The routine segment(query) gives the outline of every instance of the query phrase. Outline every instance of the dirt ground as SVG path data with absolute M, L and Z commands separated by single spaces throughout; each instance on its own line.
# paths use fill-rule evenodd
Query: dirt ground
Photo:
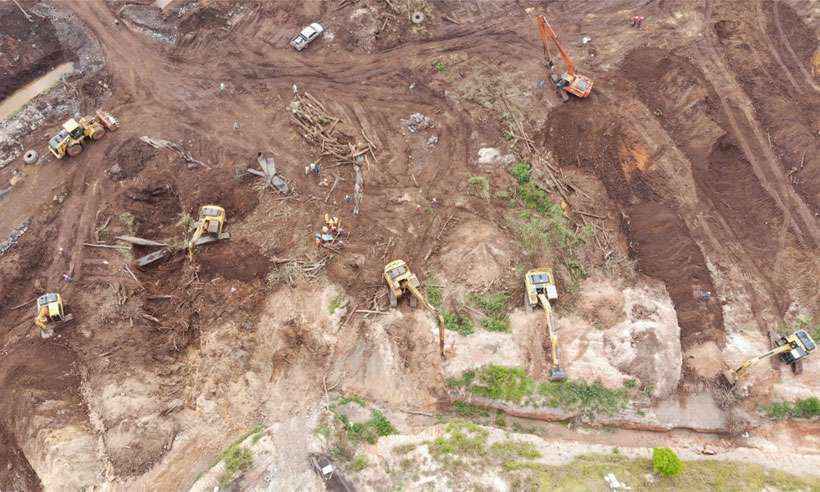
M 18 120 L 35 129 L 18 144 L 43 156 L 33 167 L 16 160 L 0 171 L 0 190 L 19 172 L 24 178 L 0 199 L 0 241 L 30 217 L 26 231 L 0 259 L 0 390 L 15 397 L 0 400 L 0 490 L 59 489 L 64 471 L 71 468 L 75 488 L 112 483 L 170 490 L 190 487 L 236 436 L 257 424 L 307 417 L 333 389 L 368 395 L 394 409 L 436 411 L 446 396 L 442 364 L 434 353 L 436 326 L 404 304 L 390 316 L 382 276 L 385 262 L 405 259 L 423 282 L 443 285 L 445 309 L 460 313 L 469 292 L 508 291 L 518 310 L 523 271 L 543 263 L 554 264 L 562 293 L 557 315 L 604 331 L 629 318 L 636 326 L 653 315 L 598 302 L 584 279 L 607 276 L 634 293 L 650 282 L 658 305 L 673 304 L 681 338 L 662 353 L 682 354 L 673 379 L 658 375 L 664 364 L 633 362 L 613 382 L 650 371 L 675 398 L 712 390 L 718 371 L 691 358 L 724 353 L 729 366 L 755 354 L 770 331 L 801 316 L 818 320 L 820 158 L 816 152 L 820 95 L 811 62 L 817 44 L 808 1 L 712 0 L 530 2 L 525 0 L 461 2 L 356 0 L 303 2 L 171 1 L 161 9 L 152 2 L 88 2 L 19 2 L 34 13 L 31 24 L 14 4 L 0 6 L 0 48 L 22 60 L 0 71 L 0 97 L 40 75 L 46 67 L 72 58 L 49 28 L 71 17 L 102 50 L 102 68 L 82 71 L 60 90 L 87 115 L 100 106 L 119 117 L 122 127 L 73 158 L 58 162 L 44 146 L 66 115 L 55 111 L 43 121 Z M 557 175 L 561 186 L 546 186 L 551 203 L 562 206 L 572 234 L 593 231 L 579 246 L 538 250 L 521 238 L 521 212 L 508 162 L 479 163 L 480 148 L 534 164 L 533 176 Z M 292 116 L 295 93 L 318 100 L 352 145 L 370 146 L 362 165 L 365 191 L 357 214 L 354 168 L 310 144 Z M 563 104 L 545 80 L 542 51 L 531 16 L 545 13 L 594 87 L 591 97 Z M 225 206 L 230 240 L 201 247 L 191 259 L 180 250 L 156 264 L 139 269 L 133 261 L 156 247 L 114 247 L 118 235 L 138 236 L 181 247 L 200 205 Z M 32 299 L 59 290 L 76 320 L 47 341 L 34 335 Z M 792 376 L 778 363 L 764 363 L 771 376 L 759 376 L 751 398 L 736 405 L 749 412 L 769 400 L 781 376 L 816 395 L 818 364 L 810 360 L 803 376 Z M 255 164 L 257 151 L 271 154 L 292 192 L 282 196 L 242 170 Z M 316 248 L 312 242 L 326 212 L 339 216 L 350 235 L 337 250 Z M 318 18 L 329 30 L 301 54 L 287 47 L 291 35 Z M 142 136 L 176 142 L 204 165 L 192 166 L 171 150 L 149 147 Z M 480 348 L 489 356 L 506 353 L 493 334 Z M 638 13 L 648 18 L 642 30 L 629 28 L 628 19 Z M 415 9 L 426 13 L 423 25 L 413 25 L 407 18 Z M 406 123 L 415 112 L 430 119 L 420 128 Z M 322 163 L 319 177 L 302 172 L 309 162 Z M 48 452 L 57 441 L 71 458 Z M 544 355 L 542 347 L 519 353 Z M 528 360 L 542 374 L 545 364 Z

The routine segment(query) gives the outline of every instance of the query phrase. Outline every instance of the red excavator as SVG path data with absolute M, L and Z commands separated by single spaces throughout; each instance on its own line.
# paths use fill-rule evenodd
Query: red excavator
M 551 79 L 558 90 L 564 102 L 570 99 L 568 93 L 581 98 L 588 97 L 593 86 L 593 82 L 590 78 L 576 73 L 574 63 L 559 41 L 558 36 L 547 21 L 543 15 L 539 15 L 534 18 L 538 24 L 540 37 L 543 43 L 545 56 Z M 566 71 L 559 76 L 556 72 L 550 49 L 550 41 L 554 42 L 560 55 L 566 66 Z

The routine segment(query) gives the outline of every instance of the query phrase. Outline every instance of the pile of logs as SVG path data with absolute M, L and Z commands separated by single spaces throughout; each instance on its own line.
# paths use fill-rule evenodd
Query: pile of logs
M 354 206 L 353 213 L 358 214 L 364 194 L 362 165 L 368 161 L 368 153 L 375 158 L 371 142 L 356 142 L 354 137 L 343 129 L 345 125 L 341 119 L 328 113 L 324 105 L 314 97 L 305 91 L 302 95 L 296 90 L 291 105 L 292 120 L 299 129 L 302 136 L 308 143 L 317 147 L 319 151 L 320 157 L 327 157 L 333 160 L 339 165 L 349 164 L 353 165 L 355 174 L 355 181 L 353 193 Z

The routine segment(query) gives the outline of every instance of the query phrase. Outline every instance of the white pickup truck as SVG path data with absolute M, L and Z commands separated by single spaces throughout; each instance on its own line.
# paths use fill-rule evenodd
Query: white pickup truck
M 318 23 L 311 23 L 310 25 L 302 29 L 300 33 L 289 42 L 291 46 L 298 51 L 302 51 L 305 47 L 321 35 L 324 31 L 324 27 Z

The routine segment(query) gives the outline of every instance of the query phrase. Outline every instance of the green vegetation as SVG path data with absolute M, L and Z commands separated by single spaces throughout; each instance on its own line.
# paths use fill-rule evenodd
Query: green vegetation
M 443 301 L 443 294 L 442 287 L 434 276 L 430 275 L 427 280 L 425 290 L 426 298 L 430 304 L 437 308 L 441 308 Z
M 467 422 L 451 422 L 445 428 L 445 435 L 436 439 L 430 447 L 430 451 L 433 456 L 437 458 L 441 458 L 446 455 L 469 456 L 482 456 L 487 453 L 486 446 L 488 431 L 475 424 Z
M 342 307 L 346 304 L 346 297 L 342 294 L 338 294 L 332 299 L 328 309 L 328 311 L 331 316 L 335 313 L 336 310 Z
M 438 60 L 434 60 L 436 61 L 433 61 L 432 65 L 437 72 L 442 73 L 446 72 L 446 67 L 444 63 Z
M 815 323 L 812 317 L 803 315 L 797 318 L 794 323 L 790 324 L 782 323 L 777 331 L 783 336 L 792 334 L 798 330 L 805 330 L 812 338 L 816 343 L 820 342 L 820 323 Z
M 353 402 L 357 404 L 362 407 L 366 407 L 367 405 L 366 401 L 360 396 L 355 394 L 349 394 L 341 397 L 338 402 L 338 405 L 345 405 L 349 403 Z
M 416 449 L 418 445 L 414 443 L 409 443 L 407 444 L 399 445 L 392 448 L 393 454 L 402 455 L 408 454 Z
M 637 380 L 633 379 L 629 379 L 625 381 L 624 380 L 623 387 L 627 389 L 632 389 L 637 388 Z
M 528 162 L 524 161 L 518 161 L 510 168 L 510 172 L 516 179 L 519 185 L 524 185 L 529 182 L 532 170 L 531 166 Z
M 489 365 L 482 368 L 477 372 L 475 381 L 468 389 L 474 394 L 492 399 L 520 403 L 525 396 L 532 395 L 535 385 L 533 381 L 523 369 L 506 367 L 494 365 Z
M 463 336 L 467 336 L 473 334 L 475 331 L 472 320 L 468 317 L 458 314 L 444 311 L 442 314 L 445 324 L 446 329 L 457 332 Z
M 476 371 L 466 371 L 460 379 L 451 379 L 447 381 L 448 386 L 454 388 L 464 388 L 473 394 L 495 400 L 580 411 L 584 416 L 593 417 L 598 414 L 612 415 L 624 409 L 629 402 L 629 392 L 625 388 L 614 390 L 603 387 L 599 382 L 591 383 L 584 381 L 536 382 L 521 368 L 488 365 Z
M 631 487 L 633 491 L 672 491 L 687 490 L 758 491 L 765 490 L 798 491 L 817 490 L 820 482 L 812 478 L 802 478 L 779 471 L 765 468 L 759 465 L 718 461 L 686 461 L 684 470 L 678 475 L 673 477 L 660 476 L 652 484 L 644 478 L 652 469 L 652 461 L 645 459 L 630 459 L 615 453 L 577 456 L 572 462 L 559 466 L 544 465 L 528 461 L 512 460 L 503 463 L 502 467 L 505 471 L 512 490 L 541 490 L 560 491 L 601 490 L 605 487 L 604 476 L 612 472 L 620 481 Z
M 481 324 L 487 331 L 502 332 L 509 332 L 510 328 L 509 323 L 509 318 L 506 312 L 507 307 L 510 297 L 509 293 L 503 292 L 491 294 L 479 294 L 473 293 L 468 296 L 468 301 L 478 307 L 486 316 L 481 319 Z
M 251 434 L 251 445 L 256 444 L 264 435 L 265 427 L 263 424 L 259 423 L 252 429 Z
M 231 483 L 236 477 L 249 468 L 253 463 L 253 456 L 250 450 L 241 446 L 234 444 L 225 451 L 222 455 L 222 459 L 225 464 L 225 471 L 219 479 L 220 486 L 224 487 Z
M 462 417 L 472 418 L 481 417 L 489 417 L 489 413 L 484 408 L 459 400 L 453 401 L 453 409 L 456 414 Z
M 683 464 L 672 449 L 668 448 L 653 448 L 652 460 L 653 464 L 653 470 L 657 473 L 667 477 L 671 477 L 679 475 L 683 469 Z
M 485 176 L 470 176 L 468 179 L 468 190 L 470 194 L 483 199 L 490 199 L 490 187 L 489 178 Z
M 763 407 L 764 412 L 771 418 L 778 420 L 783 420 L 789 418 L 811 418 L 820 416 L 820 400 L 816 397 L 809 397 L 809 398 L 798 400 L 795 403 L 783 402 L 774 403 Z
M 117 215 L 119 221 L 124 227 L 126 231 L 130 234 L 134 234 L 136 231 L 135 225 L 136 223 L 136 219 L 134 215 L 128 212 L 123 212 Z
M 535 447 L 532 443 L 521 441 L 505 441 L 494 443 L 490 448 L 490 452 L 497 457 L 507 460 L 518 458 L 536 459 L 541 457 L 542 455 Z
M 365 469 L 368 465 L 366 457 L 362 455 L 357 455 L 351 463 L 350 468 L 355 472 L 359 472 Z
M 347 434 L 347 439 L 355 445 L 364 442 L 375 444 L 379 437 L 397 433 L 397 431 L 390 421 L 378 410 L 374 409 L 371 414 L 371 418 L 365 422 L 350 422 L 346 415 L 339 413 L 336 414 L 338 419 L 342 423 Z

